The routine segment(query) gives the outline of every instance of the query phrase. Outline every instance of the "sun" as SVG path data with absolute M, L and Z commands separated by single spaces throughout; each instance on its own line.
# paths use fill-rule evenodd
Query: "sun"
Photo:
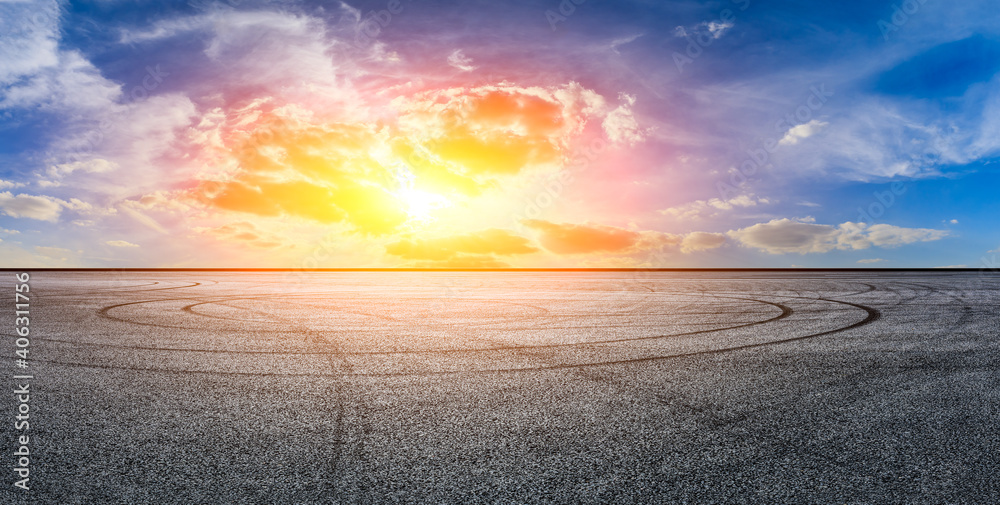
M 402 204 L 405 211 L 411 220 L 422 222 L 429 222 L 434 220 L 433 214 L 436 210 L 451 206 L 451 202 L 443 196 L 438 194 L 411 188 L 405 188 L 396 192 L 395 196 Z

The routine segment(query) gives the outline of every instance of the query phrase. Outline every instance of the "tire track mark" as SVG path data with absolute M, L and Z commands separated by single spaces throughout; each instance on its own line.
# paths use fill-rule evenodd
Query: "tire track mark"
M 602 366 L 638 364 L 672 359 L 719 354 L 797 342 L 847 331 L 871 324 L 881 318 L 881 312 L 874 308 L 856 303 L 824 298 L 820 300 L 851 306 L 863 310 L 868 314 L 865 319 L 843 327 L 807 335 L 765 342 L 761 342 L 723 348 L 666 355 L 585 363 L 577 363 L 557 364 L 540 367 L 529 367 L 494 369 L 425 371 L 419 372 L 354 373 L 328 374 L 306 373 L 246 372 L 215 371 L 211 370 L 179 370 L 87 364 L 42 360 L 35 361 L 52 364 L 77 367 L 170 373 L 187 373 L 263 377 L 328 377 L 332 375 L 342 377 L 346 376 L 369 377 L 405 377 L 436 376 L 462 374 L 516 373 L 524 372 L 575 369 Z

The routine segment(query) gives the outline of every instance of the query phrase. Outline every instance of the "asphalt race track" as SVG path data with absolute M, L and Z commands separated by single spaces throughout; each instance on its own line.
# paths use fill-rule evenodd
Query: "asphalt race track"
M 994 503 L 1000 492 L 1000 276 L 973 272 L 733 272 L 729 273 L 557 272 L 430 273 L 38 272 L 31 278 L 31 492 L 16 490 L 8 456 L 0 503 L 850 503 Z M 14 450 L 15 395 L 0 395 L 7 455 Z M 4 362 L 14 360 L 13 307 L 2 323 Z M 13 297 L 14 274 L 7 272 L 0 286 Z M 17 369 L 4 363 L 9 386 Z

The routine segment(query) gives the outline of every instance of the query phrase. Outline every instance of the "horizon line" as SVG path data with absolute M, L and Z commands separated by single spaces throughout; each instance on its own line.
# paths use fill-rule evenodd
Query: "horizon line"
M 929 267 L 899 268 L 829 267 L 809 268 L 653 268 L 531 268 L 350 268 L 282 268 L 186 267 L 182 268 L 162 267 L 123 267 L 119 268 L 101 267 L 89 268 L 85 267 L 63 268 L 52 267 L 36 268 L 24 268 L 0 267 L 0 271 L 9 272 L 193 272 L 301 272 L 305 273 L 322 272 L 930 272 L 934 271 L 957 272 L 979 272 L 992 269 L 987 267 L 977 268 L 951 268 Z

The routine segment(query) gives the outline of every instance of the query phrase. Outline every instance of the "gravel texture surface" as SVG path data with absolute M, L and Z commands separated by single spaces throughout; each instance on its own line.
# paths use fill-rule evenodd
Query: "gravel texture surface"
M 872 503 L 995 503 L 1000 493 L 1000 276 L 971 273 L 740 273 L 277 273 L 161 272 L 119 273 L 45 272 L 31 278 L 31 492 L 19 491 L 8 455 L 0 503 L 106 504 L 121 503 Z M 0 395 L 7 455 L 15 449 L 15 366 L 5 366 L 9 394 Z M 4 360 L 14 362 L 13 307 L 1 327 Z M 13 273 L 7 273 L 0 285 L 13 298 Z

